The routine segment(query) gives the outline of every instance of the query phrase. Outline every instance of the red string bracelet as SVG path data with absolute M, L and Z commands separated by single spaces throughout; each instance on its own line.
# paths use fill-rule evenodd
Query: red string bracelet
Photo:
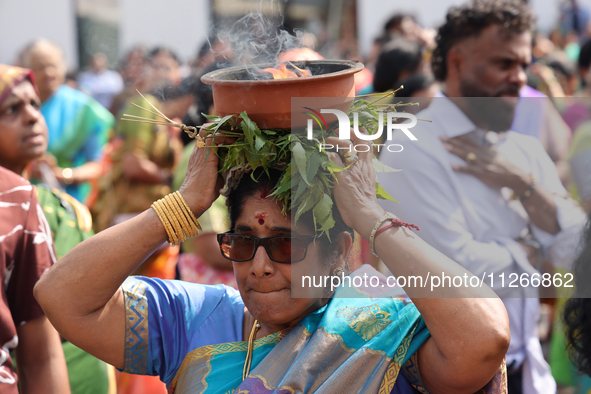
M 420 230 L 418 226 L 414 224 L 410 224 L 400 220 L 401 219 L 395 218 L 390 218 L 391 223 L 384 227 L 380 229 L 375 233 L 374 238 L 386 230 L 393 227 L 405 227 L 409 229 L 413 229 Z

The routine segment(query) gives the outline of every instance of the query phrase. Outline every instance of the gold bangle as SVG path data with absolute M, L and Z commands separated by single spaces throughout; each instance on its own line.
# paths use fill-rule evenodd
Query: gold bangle
M 186 238 L 187 239 L 192 237 L 196 235 L 197 233 L 194 228 L 194 227 L 190 225 L 188 220 L 181 207 L 174 197 L 174 194 L 169 194 L 166 198 L 167 202 L 172 208 L 177 218 L 180 222 L 182 230 Z
M 177 246 L 180 242 L 176 233 L 173 225 L 171 219 L 167 216 L 163 206 L 161 202 L 157 200 L 154 204 L 161 217 L 161 221 L 165 224 L 165 227 L 167 227 L 167 231 L 169 235 L 169 242 L 172 246 Z
M 186 231 L 184 231 L 183 224 L 181 218 L 177 209 L 174 203 L 170 199 L 168 195 L 162 199 L 162 203 L 166 206 L 168 210 L 168 214 L 175 219 L 175 228 L 179 239 L 182 243 L 187 239 L 186 235 Z
M 180 218 L 171 205 L 166 196 L 158 201 L 163 207 L 167 217 L 171 223 L 180 242 L 184 242 L 186 239 L 182 229 L 182 224 L 181 226 Z
M 182 195 L 178 191 L 172 194 L 173 198 L 174 198 L 187 220 L 195 234 L 202 230 L 201 226 L 195 217 L 192 213 Z
M 163 224 L 167 232 L 170 244 L 174 246 L 198 234 L 201 227 L 194 215 L 189 208 L 188 205 L 180 193 L 176 192 L 168 195 L 161 199 L 154 202 L 152 207 Z
M 182 229 L 187 239 L 192 237 L 198 234 L 199 230 L 192 222 L 191 218 L 184 212 L 184 208 L 182 204 L 177 200 L 178 197 L 173 192 L 167 196 L 168 201 L 173 207 L 173 208 L 178 215 L 180 219 L 182 225 Z
M 178 240 L 175 235 L 171 225 L 168 219 L 161 209 L 160 205 L 158 200 L 151 205 L 151 208 L 155 211 L 161 222 L 164 226 L 168 236 L 168 240 L 171 245 L 174 246 L 178 244 Z
M 380 257 L 376 254 L 374 243 L 375 235 L 377 231 L 385 221 L 396 218 L 389 212 L 385 212 L 382 216 L 377 222 L 372 231 L 370 235 L 369 241 L 370 249 L 371 253 L 375 255 L 376 257 Z
M 201 232 L 202 230 L 202 229 L 197 219 L 190 208 L 186 202 L 184 198 L 178 191 L 174 193 L 177 194 L 180 200 L 185 208 L 185 213 L 188 213 L 192 219 L 193 221 L 199 229 Z
M 171 195 L 171 201 L 174 205 L 175 209 L 179 215 L 181 221 L 183 226 L 183 230 L 187 238 L 190 238 L 198 234 L 199 232 L 198 228 L 194 224 L 191 219 L 185 212 L 181 204 L 175 199 L 173 195 Z

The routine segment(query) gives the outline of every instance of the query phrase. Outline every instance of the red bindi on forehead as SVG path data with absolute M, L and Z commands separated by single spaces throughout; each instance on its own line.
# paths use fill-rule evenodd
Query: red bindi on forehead
M 255 219 L 259 219 L 258 220 L 259 225 L 264 225 L 265 221 L 264 218 L 265 218 L 269 215 L 268 212 L 263 211 L 259 211 L 255 213 Z

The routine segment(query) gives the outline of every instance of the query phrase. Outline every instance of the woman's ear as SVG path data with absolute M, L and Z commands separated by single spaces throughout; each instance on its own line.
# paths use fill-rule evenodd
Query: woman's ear
M 337 251 L 338 255 L 335 267 L 339 267 L 345 269 L 347 261 L 349 257 L 352 248 L 353 240 L 351 234 L 345 231 L 344 231 L 339 234 Z

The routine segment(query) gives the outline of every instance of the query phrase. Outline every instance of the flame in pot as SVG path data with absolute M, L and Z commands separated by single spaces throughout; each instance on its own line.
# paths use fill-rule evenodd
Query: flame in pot
M 273 79 L 298 78 L 298 77 L 311 76 L 311 72 L 297 67 L 290 62 L 291 67 L 292 67 L 296 70 L 294 71 L 287 69 L 287 62 L 283 62 L 276 68 L 265 68 L 263 71 L 267 72 L 272 74 Z

